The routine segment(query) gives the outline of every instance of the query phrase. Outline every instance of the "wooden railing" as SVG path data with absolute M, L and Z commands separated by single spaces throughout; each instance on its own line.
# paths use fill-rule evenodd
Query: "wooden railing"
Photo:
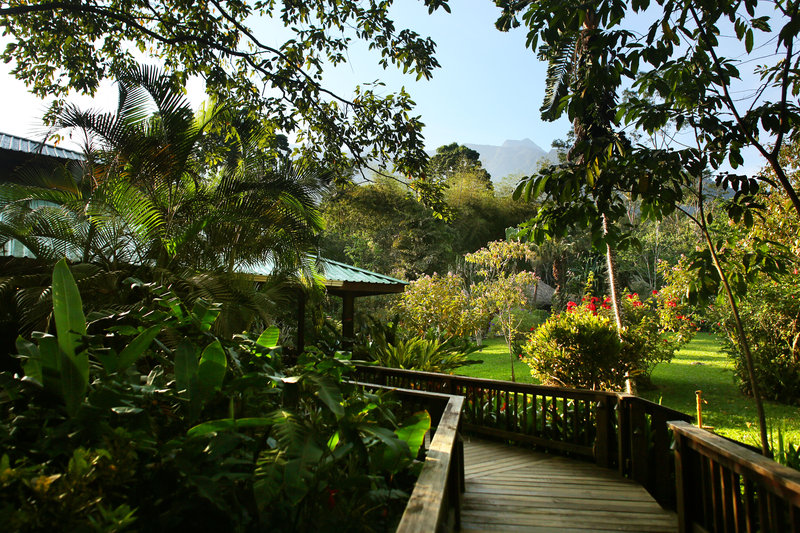
M 397 529 L 397 533 L 414 533 L 447 532 L 460 530 L 460 513 L 462 497 L 465 488 L 464 471 L 464 452 L 460 429 L 464 398 L 457 396 L 425 391 L 391 387 L 394 395 L 400 399 L 405 406 L 419 407 L 427 410 L 431 416 L 433 436 L 426 451 L 424 464 Z M 358 385 L 366 387 L 377 387 L 374 383 L 359 382 Z
M 364 365 L 358 367 L 358 380 L 387 386 L 464 396 L 463 430 L 523 443 L 590 459 L 605 467 L 614 468 L 642 484 L 663 506 L 671 508 L 675 503 L 675 485 L 667 480 L 674 479 L 674 463 L 670 449 L 671 441 L 666 422 L 670 420 L 691 420 L 690 416 L 634 396 L 606 392 L 543 386 Z
M 800 472 L 781 465 L 763 456 L 709 432 L 683 422 L 669 423 L 675 439 L 675 450 L 678 518 L 680 532 L 697 531 L 800 532 Z
M 693 417 L 679 411 L 665 407 L 642 398 L 625 394 L 616 394 L 617 400 L 616 430 L 618 442 L 616 464 L 620 473 L 638 482 L 665 508 L 674 509 L 676 505 L 675 476 L 675 463 L 672 451 L 672 438 L 668 423 L 672 421 L 691 422 Z

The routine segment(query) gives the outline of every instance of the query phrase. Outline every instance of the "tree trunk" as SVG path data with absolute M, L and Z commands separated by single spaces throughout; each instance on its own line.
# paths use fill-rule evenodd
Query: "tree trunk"
M 701 227 L 714 264 L 724 288 L 727 299 L 733 315 L 739 341 L 745 360 L 752 393 L 756 405 L 762 453 L 765 456 L 769 456 L 770 452 L 766 423 L 766 418 L 763 403 L 755 374 L 753 358 L 749 343 L 743 328 L 737 304 L 723 268 L 719 260 L 707 227 Z
M 621 316 L 621 310 L 619 298 L 619 287 L 617 275 L 616 258 L 615 251 L 610 244 L 606 244 L 606 262 L 609 287 L 611 294 L 612 306 L 618 333 L 621 337 L 624 327 Z M 604 212 L 602 215 L 603 236 L 608 236 L 608 220 Z

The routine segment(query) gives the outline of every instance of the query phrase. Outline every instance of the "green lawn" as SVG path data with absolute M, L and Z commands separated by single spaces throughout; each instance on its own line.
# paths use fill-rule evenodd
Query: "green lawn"
M 501 337 L 484 339 L 482 351 L 471 354 L 470 360 L 482 360 L 483 364 L 466 366 L 456 370 L 455 374 L 467 376 L 511 381 L 511 361 L 505 340 Z M 531 376 L 529 368 L 518 360 L 514 364 L 514 368 L 517 382 L 524 383 L 539 383 Z
M 656 390 L 639 392 L 641 396 L 691 414 L 696 412 L 696 390 L 703 390 L 702 398 L 708 403 L 703 405 L 703 424 L 714 427 L 716 432 L 746 443 L 759 445 L 755 405 L 752 399 L 742 395 L 734 385 L 732 363 L 719 349 L 719 344 L 713 335 L 700 333 L 678 353 L 671 363 L 658 365 L 653 373 L 653 380 Z M 800 408 L 773 402 L 765 402 L 765 408 L 769 426 L 775 439 L 780 427 L 789 442 L 800 443 Z
M 713 335 L 700 333 L 678 353 L 671 363 L 658 365 L 652 375 L 654 390 L 640 391 L 640 395 L 651 400 L 687 413 L 694 415 L 696 410 L 695 390 L 703 390 L 703 398 L 708 402 L 703 407 L 704 424 L 715 428 L 718 433 L 749 444 L 758 445 L 757 420 L 753 401 L 739 392 L 733 382 L 732 364 L 719 349 L 719 344 Z M 510 380 L 510 361 L 504 340 L 500 338 L 493 338 L 484 342 L 483 351 L 472 354 L 471 359 L 484 360 L 482 364 L 463 367 L 455 372 L 460 375 L 505 380 Z M 778 427 L 785 433 L 787 442 L 800 443 L 800 408 L 767 401 L 766 411 L 773 438 L 777 438 Z M 517 382 L 536 383 L 526 365 L 516 362 L 515 367 Z

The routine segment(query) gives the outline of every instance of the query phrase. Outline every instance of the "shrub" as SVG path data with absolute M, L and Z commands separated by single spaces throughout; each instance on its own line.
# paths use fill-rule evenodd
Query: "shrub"
M 652 291 L 650 297 L 642 300 L 637 293 L 628 293 L 623 296 L 621 304 L 622 318 L 626 328 L 622 335 L 625 350 L 630 352 L 629 358 L 637 364 L 632 373 L 638 385 L 647 387 L 650 383 L 650 375 L 657 364 L 670 361 L 679 348 L 690 340 L 694 333 L 699 329 L 686 308 L 668 288 L 661 291 Z M 611 313 L 606 309 L 602 310 L 606 313 Z
M 745 333 L 750 340 L 756 376 L 760 391 L 765 398 L 790 404 L 800 403 L 800 292 L 796 281 L 800 276 L 794 273 L 773 279 L 763 277 L 751 284 L 746 295 L 739 300 L 740 316 L 747 317 L 743 322 Z M 739 388 L 746 394 L 752 394 L 747 368 L 739 347 L 739 339 L 729 306 L 718 302 L 710 311 L 722 340 L 724 349 L 734 363 L 734 377 Z
M 566 312 L 551 317 L 529 337 L 529 341 L 523 348 L 526 355 L 522 358 L 530 367 L 533 375 L 544 381 L 582 388 L 623 389 L 627 375 L 634 376 L 639 384 L 648 383 L 650 374 L 656 364 L 670 360 L 679 346 L 689 340 L 691 332 L 696 329 L 692 320 L 679 313 L 684 309 L 667 292 L 653 291 L 651 297 L 643 301 L 636 293 L 624 294 L 621 303 L 622 319 L 626 327 L 620 338 L 614 320 L 610 299 L 585 296 L 580 305 L 575 302 L 568 302 Z
M 529 366 L 533 375 L 546 383 L 578 388 L 613 390 L 621 388 L 625 374 L 634 367 L 630 362 L 624 361 L 624 352 L 613 321 L 609 318 L 580 307 L 551 317 L 531 335 L 524 347 L 523 362 Z

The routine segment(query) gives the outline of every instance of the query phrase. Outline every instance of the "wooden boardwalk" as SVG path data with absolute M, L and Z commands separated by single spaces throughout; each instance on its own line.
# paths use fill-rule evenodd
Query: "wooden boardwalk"
M 641 532 L 677 532 L 677 523 L 675 514 L 662 509 L 642 486 L 619 476 L 616 472 L 602 468 L 590 463 L 532 451 L 465 436 L 465 471 L 466 489 L 461 516 L 462 532 L 539 532 L 578 533 L 616 531 Z

